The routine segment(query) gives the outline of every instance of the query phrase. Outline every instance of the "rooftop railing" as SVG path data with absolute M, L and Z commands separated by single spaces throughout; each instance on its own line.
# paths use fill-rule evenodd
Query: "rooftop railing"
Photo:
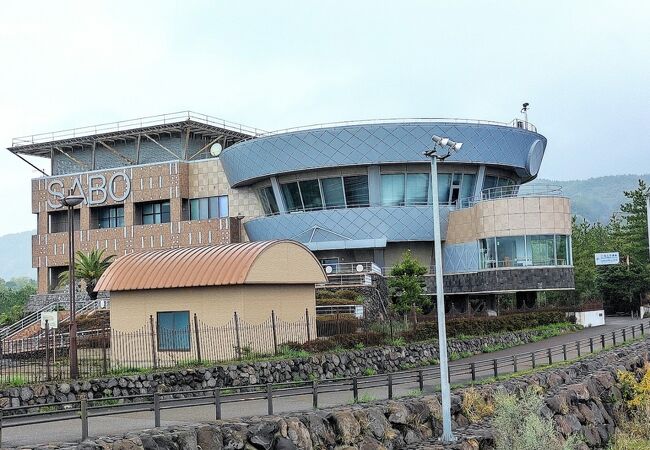
M 143 117 L 121 121 L 94 125 L 20 137 L 12 139 L 12 147 L 16 147 L 89 136 L 100 134 L 127 131 L 147 127 L 171 124 L 190 120 L 204 124 L 248 135 L 252 137 L 266 133 L 267 131 L 203 114 L 190 111 L 181 111 L 166 114 Z
M 495 187 L 482 190 L 480 195 L 461 199 L 458 204 L 458 208 L 465 208 L 470 207 L 478 203 L 483 201 L 507 198 L 534 197 L 559 197 L 563 196 L 562 190 L 561 186 L 556 185 L 536 184 L 526 184 L 522 185 L 516 185 Z

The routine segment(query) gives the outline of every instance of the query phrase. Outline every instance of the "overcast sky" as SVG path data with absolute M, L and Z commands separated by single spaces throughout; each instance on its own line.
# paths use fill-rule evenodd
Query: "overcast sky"
M 555 179 L 572 179 L 614 174 L 650 172 L 650 1 L 628 1 L 475 1 L 262 1 L 256 2 L 178 1 L 62 1 L 3 2 L 0 18 L 0 147 L 9 147 L 13 137 L 188 109 L 269 130 L 311 123 L 371 118 L 408 117 L 455 117 L 510 121 L 518 115 L 522 101 L 531 102 L 530 120 L 550 140 L 540 176 Z M 39 174 L 7 151 L 0 151 L 0 198 L 2 214 L 0 234 L 35 228 L 30 205 L 30 179 Z

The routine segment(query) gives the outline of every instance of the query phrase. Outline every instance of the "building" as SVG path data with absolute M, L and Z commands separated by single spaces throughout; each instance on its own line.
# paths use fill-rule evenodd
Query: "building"
M 184 353 L 197 354 L 208 360 L 234 359 L 233 349 L 246 348 L 257 353 L 273 353 L 273 343 L 303 342 L 316 336 L 315 313 L 315 285 L 326 282 L 326 276 L 320 263 L 307 248 L 293 241 L 265 241 L 139 252 L 119 257 L 106 271 L 96 286 L 96 291 L 111 291 L 110 321 L 113 337 L 112 356 L 118 364 L 127 365 L 136 361 L 147 366 L 157 359 L 183 358 Z M 153 335 L 157 341 L 153 349 L 150 343 Z M 203 351 L 196 351 L 202 340 Z
M 56 279 L 67 263 L 67 219 L 58 201 L 70 187 L 87 198 L 76 214 L 78 249 L 104 248 L 118 255 L 141 251 L 253 240 L 293 239 L 303 243 L 319 257 L 331 279 L 346 272 L 365 277 L 372 272 L 386 274 L 408 248 L 425 266 L 433 266 L 433 234 L 429 162 L 422 152 L 432 147 L 431 136 L 437 134 L 464 143 L 463 149 L 439 165 L 438 201 L 442 208 L 443 269 L 451 304 L 465 310 L 471 302 L 491 302 L 498 293 L 516 293 L 520 302 L 532 301 L 538 291 L 573 289 L 570 205 L 558 187 L 526 184 L 537 176 L 548 142 L 531 123 L 520 120 L 504 123 L 486 121 L 429 119 L 352 122 L 266 132 L 193 113 L 184 113 L 15 139 L 10 149 L 14 154 L 50 157 L 51 174 L 33 180 L 32 210 L 37 216 L 38 230 L 33 242 L 33 264 L 38 270 L 38 286 L 40 295 L 57 292 Z

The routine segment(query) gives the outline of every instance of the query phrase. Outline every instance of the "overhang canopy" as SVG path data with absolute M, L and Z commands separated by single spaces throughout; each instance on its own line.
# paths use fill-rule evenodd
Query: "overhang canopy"
M 224 245 L 169 249 L 130 254 L 119 258 L 106 270 L 95 287 L 95 291 L 117 291 L 255 284 L 314 284 L 326 282 L 326 276 L 320 263 L 310 251 L 303 245 L 294 241 L 276 240 Z

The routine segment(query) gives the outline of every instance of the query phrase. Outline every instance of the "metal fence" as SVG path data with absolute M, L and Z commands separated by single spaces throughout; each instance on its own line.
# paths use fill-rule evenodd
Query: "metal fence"
M 257 413 L 274 414 L 274 399 L 308 397 L 313 408 L 318 409 L 320 396 L 333 393 L 348 392 L 352 396 L 345 401 L 360 402 L 360 392 L 372 390 L 373 395 L 377 395 L 379 390 L 383 391 L 383 398 L 393 399 L 395 388 L 412 388 L 423 392 L 426 385 L 436 390 L 440 379 L 438 366 L 425 367 L 375 375 L 322 380 L 306 380 L 273 384 L 245 386 L 236 388 L 224 387 L 183 391 L 183 398 L 177 398 L 178 392 L 142 394 L 116 397 L 108 397 L 59 402 L 55 404 L 11 407 L 0 410 L 0 446 L 3 428 L 22 426 L 70 420 L 80 420 L 81 438 L 86 439 L 89 434 L 89 422 L 91 418 L 138 412 L 151 412 L 153 425 L 157 427 L 161 426 L 161 412 L 165 410 L 213 405 L 213 414 L 205 419 L 222 419 L 222 405 L 233 403 L 265 403 L 265 410 Z M 558 345 L 505 357 L 491 358 L 470 362 L 450 363 L 449 378 L 451 383 L 465 383 L 541 367 L 593 353 L 644 336 L 650 326 L 649 322 L 618 329 L 607 333 L 578 340 L 570 344 Z
M 317 337 L 316 319 L 306 310 L 302 319 L 287 322 L 273 313 L 264 321 L 255 325 L 244 321 L 236 314 L 224 325 L 215 325 L 199 319 L 195 313 L 186 328 L 170 330 L 160 327 L 153 316 L 140 329 L 129 331 L 112 330 L 107 328 L 78 332 L 78 365 L 80 378 L 91 378 L 129 370 L 173 368 L 273 355 L 277 355 L 287 343 L 302 343 Z M 34 336 L 20 339 L 7 339 L 0 341 L 0 384 L 16 385 L 33 382 L 70 379 L 69 354 L 70 341 L 68 333 L 58 333 L 54 330 L 43 330 Z

